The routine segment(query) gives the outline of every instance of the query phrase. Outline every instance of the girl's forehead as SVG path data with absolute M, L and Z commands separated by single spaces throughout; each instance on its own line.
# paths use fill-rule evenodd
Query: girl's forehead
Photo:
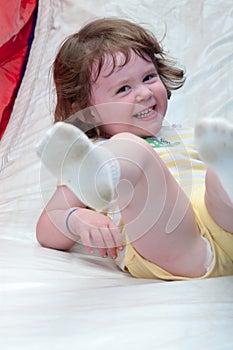
M 106 76 L 107 76 L 122 69 L 122 67 L 126 64 L 134 64 L 136 60 L 140 59 L 144 59 L 132 50 L 129 50 L 128 55 L 126 58 L 126 54 L 120 51 L 117 52 L 113 54 L 109 53 L 105 53 L 103 59 L 103 63 L 100 71 L 101 75 Z M 99 66 L 99 62 L 97 60 L 94 64 L 93 70 L 97 73 L 98 71 Z M 144 55 L 145 59 L 147 62 L 151 62 L 150 56 Z
M 101 70 L 103 74 L 109 74 L 114 70 L 118 70 L 123 66 L 124 66 L 126 61 L 126 57 L 124 53 L 120 52 L 116 52 L 114 55 L 114 56 L 109 53 L 104 55 L 104 62 Z M 129 61 L 131 61 L 133 57 L 132 57 L 134 53 L 130 52 L 130 57 Z

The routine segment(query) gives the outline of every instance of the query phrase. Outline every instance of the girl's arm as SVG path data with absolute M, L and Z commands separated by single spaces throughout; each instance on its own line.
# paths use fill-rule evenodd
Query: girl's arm
M 66 219 L 70 211 L 75 207 L 83 208 L 84 206 L 68 187 L 64 186 L 58 186 L 55 192 L 44 209 L 37 223 L 36 232 L 36 236 L 38 241 L 41 245 L 45 247 L 50 248 L 61 250 L 69 250 L 75 244 L 79 237 L 69 233 L 66 226 Z
M 106 216 L 85 207 L 67 186 L 59 186 L 43 211 L 38 221 L 36 231 L 36 236 L 39 243 L 44 247 L 62 250 L 69 250 L 80 239 L 88 252 L 93 253 L 94 249 L 93 246 L 97 247 L 99 252 L 102 257 L 109 255 L 113 258 L 115 258 L 117 253 L 116 248 L 122 249 L 122 240 L 118 229 L 114 223 Z M 79 208 L 69 216 L 69 228 L 71 232 L 68 231 L 66 224 L 67 217 L 73 208 Z

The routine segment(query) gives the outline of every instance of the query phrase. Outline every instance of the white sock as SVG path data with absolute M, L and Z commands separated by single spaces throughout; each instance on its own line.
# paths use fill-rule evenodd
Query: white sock
M 211 169 L 216 173 L 220 180 L 222 185 L 232 202 L 233 202 L 233 123 L 230 122 L 224 119 L 203 119 L 198 122 L 195 131 L 196 143 L 200 156 Z
M 114 155 L 105 148 L 99 145 L 94 145 L 84 133 L 76 127 L 70 124 L 62 122 L 58 122 L 50 129 L 36 146 L 36 150 L 44 165 L 49 169 L 52 174 L 58 178 L 59 182 L 69 187 L 84 204 L 92 208 L 100 210 L 107 207 L 113 198 L 115 189 L 120 177 L 120 166 Z

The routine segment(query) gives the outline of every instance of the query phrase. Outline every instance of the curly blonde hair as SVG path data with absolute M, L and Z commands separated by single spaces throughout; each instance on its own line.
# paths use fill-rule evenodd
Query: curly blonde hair
M 146 60 L 148 56 L 152 61 L 166 89 L 168 98 L 170 98 L 172 90 L 179 89 L 184 83 L 185 79 L 183 70 L 175 66 L 175 62 L 167 57 L 161 45 L 153 34 L 139 25 L 124 19 L 110 18 L 101 18 L 93 21 L 84 26 L 80 31 L 68 37 L 62 45 L 56 57 L 53 67 L 53 76 L 56 89 L 57 99 L 57 103 L 55 113 L 55 121 L 62 121 L 66 120 L 74 113 L 73 104 L 78 105 L 77 110 L 82 111 L 82 117 L 78 122 L 78 126 L 90 137 L 100 136 L 100 130 L 94 125 L 88 108 L 91 104 L 92 83 L 97 80 L 103 66 L 106 54 L 111 55 L 113 60 L 113 71 L 116 66 L 116 53 L 122 52 L 125 58 L 123 66 L 129 62 L 131 49 L 138 55 Z M 97 62 L 97 71 L 93 79 L 93 64 Z M 92 123 L 93 127 L 89 127 Z

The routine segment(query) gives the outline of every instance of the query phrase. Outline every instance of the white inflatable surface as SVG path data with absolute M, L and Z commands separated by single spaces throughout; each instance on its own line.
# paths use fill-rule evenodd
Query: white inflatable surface
M 0 349 L 4 350 L 111 349 L 142 349 L 187 350 L 205 349 L 218 350 L 233 349 L 233 276 L 186 282 L 163 282 L 135 279 L 119 271 L 113 262 L 86 254 L 79 245 L 67 253 L 41 248 L 35 240 L 35 224 L 43 207 L 55 188 L 55 180 L 42 168 L 34 150 L 34 145 L 53 122 L 54 99 L 49 78 L 49 72 L 59 44 L 68 35 L 92 18 L 103 16 L 118 16 L 134 20 L 146 26 L 161 38 L 170 55 L 186 67 L 187 79 L 185 86 L 173 94 L 167 117 L 169 122 L 192 126 L 198 118 L 207 116 L 215 117 L 219 115 L 233 118 L 233 4 L 232 0 L 64 0 L 40 0 L 38 17 L 34 39 L 26 71 L 9 124 L 1 142 L 0 153 L 0 192 Z

